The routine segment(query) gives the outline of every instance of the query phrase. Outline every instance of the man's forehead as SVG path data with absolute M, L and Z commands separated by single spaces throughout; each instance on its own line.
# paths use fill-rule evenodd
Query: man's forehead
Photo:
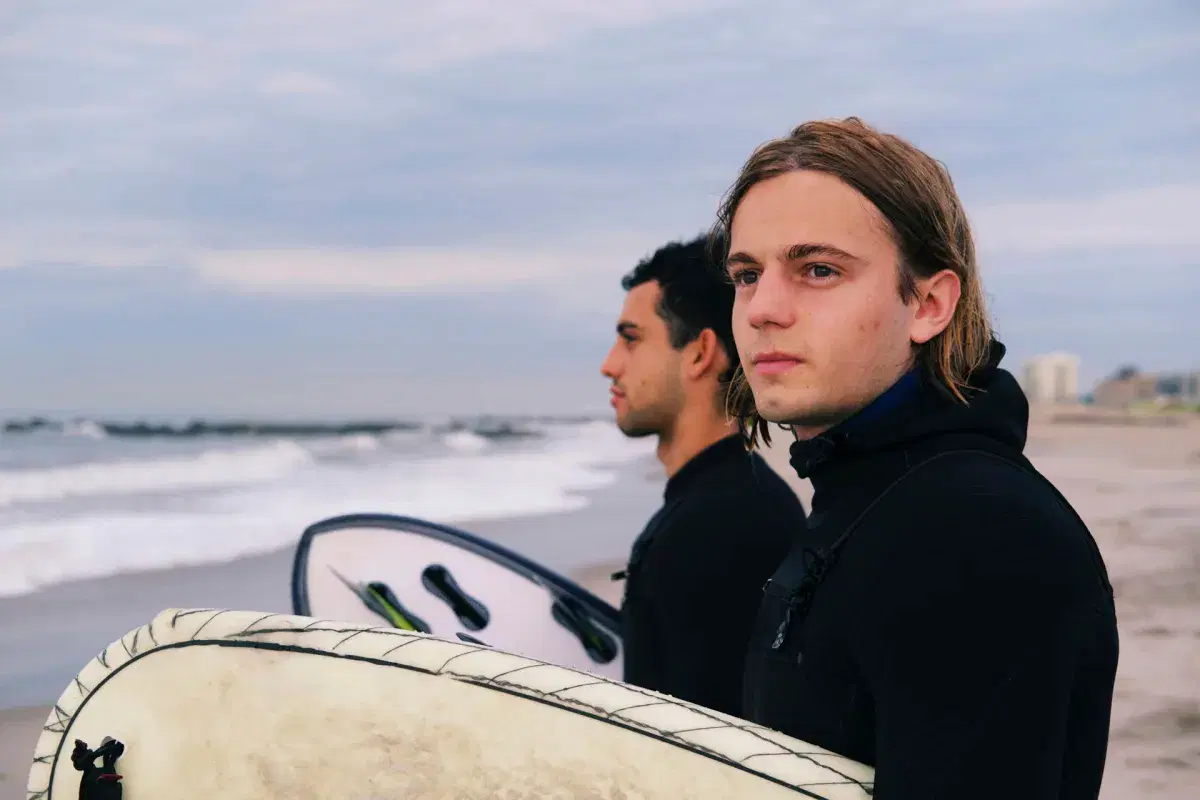
M 824 242 L 850 250 L 849 243 L 886 234 L 886 227 L 881 228 L 882 217 L 876 208 L 859 192 L 833 176 L 811 171 L 797 171 L 769 179 L 753 186 L 740 203 L 731 228 L 731 249 L 744 249 L 748 247 L 787 247 L 800 242 Z
M 627 292 L 624 305 L 624 312 L 632 316 L 643 317 L 648 314 L 655 314 L 661 294 L 661 288 L 657 281 L 651 280 L 634 287 Z
M 656 281 L 650 281 L 634 287 L 627 292 L 616 326 L 618 332 L 632 332 L 637 329 L 643 331 L 662 325 L 662 320 L 658 313 L 658 304 L 662 289 Z

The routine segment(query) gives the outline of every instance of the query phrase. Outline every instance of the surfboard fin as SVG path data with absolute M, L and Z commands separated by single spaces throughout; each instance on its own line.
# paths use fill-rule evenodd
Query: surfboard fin
M 617 645 L 611 636 L 596 628 L 586 610 L 573 598 L 566 596 L 559 596 L 551 607 L 553 619 L 577 637 L 589 656 L 598 663 L 609 663 L 617 656 Z
M 355 594 L 366 607 L 399 629 L 427 633 L 431 633 L 431 628 L 423 619 L 406 608 L 385 583 L 376 581 L 365 584 L 353 582 L 341 574 L 334 567 L 329 567 L 330 571 L 349 589 Z
M 434 564 L 425 568 L 422 573 L 422 582 L 426 589 L 449 605 L 462 624 L 470 630 L 479 631 L 486 627 L 491 619 L 487 608 L 482 602 L 466 593 L 457 583 L 453 575 L 445 566 Z
M 491 648 L 491 645 L 463 632 L 456 632 L 456 636 L 461 640 L 469 643 Z
M 106 736 L 96 750 L 91 750 L 83 740 L 76 739 L 74 749 L 71 755 L 71 760 L 76 770 L 82 772 L 79 795 L 80 800 L 121 800 L 123 795 L 122 776 L 116 772 L 116 762 L 124 752 L 124 744 Z M 97 767 L 95 763 L 96 758 L 101 758 L 101 766 Z
M 430 626 L 421 618 L 402 604 L 387 584 L 379 581 L 374 581 L 366 584 L 366 590 L 378 604 L 382 607 L 384 616 L 390 620 L 396 627 L 426 633 L 432 632 Z

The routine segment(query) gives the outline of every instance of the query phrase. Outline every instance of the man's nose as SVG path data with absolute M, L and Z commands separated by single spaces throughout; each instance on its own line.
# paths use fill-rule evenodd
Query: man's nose
M 748 303 L 746 311 L 749 324 L 756 329 L 771 326 L 786 328 L 795 323 L 795 310 L 791 302 L 792 287 L 788 283 L 784 268 L 778 267 L 769 267 L 760 273 Z
M 610 379 L 615 380 L 617 376 L 618 368 L 618 360 L 615 345 L 608 353 L 601 365 L 601 374 Z

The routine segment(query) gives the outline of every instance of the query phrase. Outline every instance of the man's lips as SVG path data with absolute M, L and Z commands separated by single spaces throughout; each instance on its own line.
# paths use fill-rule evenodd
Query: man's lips
M 785 353 L 773 351 L 753 355 L 752 360 L 755 371 L 763 375 L 772 375 L 784 373 L 803 363 L 802 358 Z

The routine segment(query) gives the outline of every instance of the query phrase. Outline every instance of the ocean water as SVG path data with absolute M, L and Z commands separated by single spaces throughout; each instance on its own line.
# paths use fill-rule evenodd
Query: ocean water
M 0 430 L 0 597 L 24 594 L 60 582 L 137 570 L 217 562 L 293 545 L 305 527 L 324 517 L 351 512 L 394 512 L 458 525 L 481 519 L 575 510 L 588 504 L 585 494 L 612 483 L 620 466 L 653 453 L 652 441 L 626 439 L 609 420 L 488 419 L 461 421 L 308 425 L 197 422 L 189 423 L 11 420 Z

